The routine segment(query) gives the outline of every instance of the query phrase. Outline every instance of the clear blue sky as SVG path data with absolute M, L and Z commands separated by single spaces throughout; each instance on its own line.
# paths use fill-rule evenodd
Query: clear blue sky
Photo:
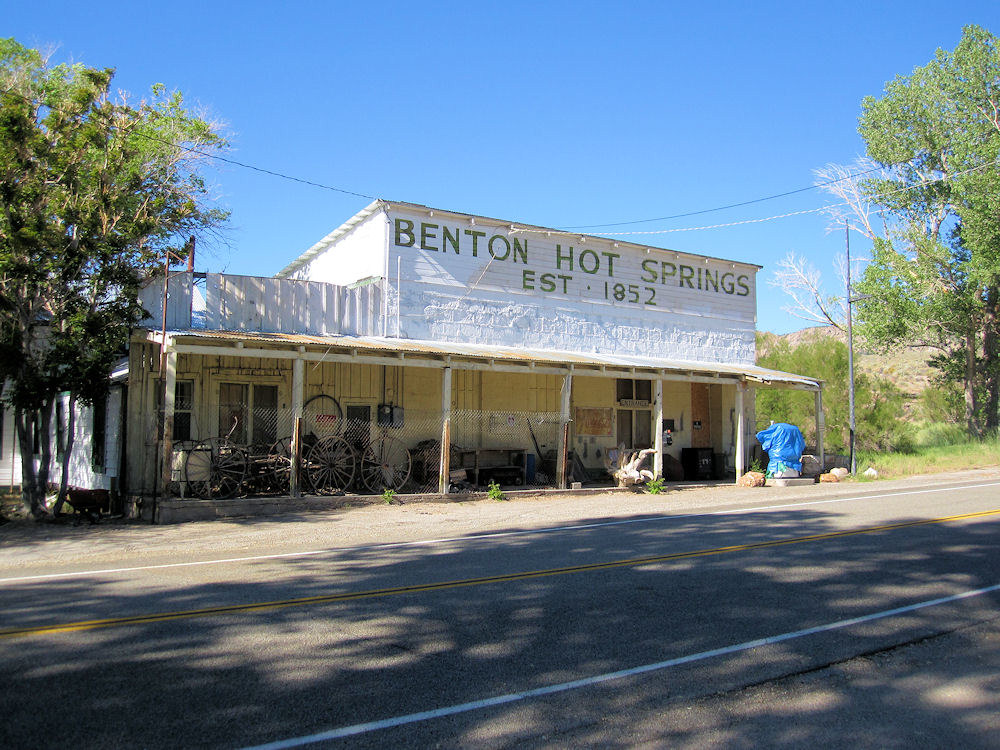
M 908 1 L 650 3 L 526 2 L 486 3 L 180 2 L 7 3 L 0 32 L 30 46 L 55 49 L 53 60 L 117 68 L 115 86 L 141 96 L 154 81 L 184 92 L 188 102 L 223 122 L 237 160 L 358 193 L 547 226 L 564 227 L 636 220 L 701 210 L 810 186 L 814 169 L 830 162 L 850 163 L 863 149 L 855 127 L 862 97 L 880 94 L 886 81 L 929 61 L 938 47 L 953 49 L 964 25 L 975 22 L 1000 35 L 1000 1 Z M 199 249 L 198 270 L 270 275 L 370 201 L 221 164 L 207 173 L 233 223 L 223 242 Z M 789 301 L 766 282 L 788 250 L 806 256 L 823 272 L 829 287 L 836 284 L 832 258 L 844 248 L 843 232 L 828 234 L 823 216 L 811 214 L 741 226 L 629 238 L 642 243 L 761 264 L 758 280 L 758 328 L 784 333 L 807 325 L 780 310 Z M 770 216 L 821 206 L 830 199 L 817 190 L 736 209 L 618 229 L 651 230 L 687 228 Z

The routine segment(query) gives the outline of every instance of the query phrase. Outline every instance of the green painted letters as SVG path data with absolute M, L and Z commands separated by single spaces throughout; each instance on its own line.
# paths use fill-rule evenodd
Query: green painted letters
M 586 249 L 581 251 L 578 261 L 581 270 L 589 274 L 596 274 L 600 266 L 600 260 L 596 252 L 592 250 Z M 587 261 L 592 258 L 592 264 Z
M 421 237 L 420 248 L 424 250 L 437 251 L 439 248 L 428 245 L 428 240 L 435 239 L 437 234 L 429 230 L 438 229 L 439 225 L 435 224 L 423 223 L 422 221 L 420 235 Z
M 447 244 L 451 244 L 455 254 L 459 254 L 459 238 L 460 234 L 457 228 L 454 235 L 452 235 L 447 225 L 443 225 L 442 228 L 443 233 L 441 250 L 445 252 Z
M 464 230 L 464 234 L 471 236 L 473 241 L 472 247 L 473 257 L 478 257 L 478 239 L 487 236 L 485 232 L 476 231 L 466 229 L 468 230 Z
M 516 263 L 519 257 L 522 263 L 527 264 L 528 260 L 527 255 L 527 239 L 524 240 L 523 246 L 518 238 L 516 236 L 513 241 L 514 243 L 513 250 L 514 254 L 512 260 Z
M 402 247 L 411 247 L 414 245 L 415 237 L 413 232 L 414 226 L 413 222 L 405 219 L 396 218 L 395 223 L 395 245 Z M 401 239 L 404 235 L 408 238 L 405 242 Z
M 498 260 L 505 260 L 509 257 L 511 249 L 509 241 L 503 235 L 494 235 L 489 239 L 488 248 L 490 256 Z M 502 256 L 495 249 L 495 245 L 499 239 L 503 246 Z
M 568 270 L 573 271 L 573 257 L 574 249 L 571 245 L 568 250 L 568 254 L 563 255 L 561 245 L 557 244 L 556 247 L 556 265 L 558 270 L 562 270 L 562 263 L 564 260 L 568 261 L 569 266 Z
M 651 259 L 644 259 L 641 264 L 642 271 L 641 280 L 645 282 L 655 282 L 657 278 L 656 262 Z

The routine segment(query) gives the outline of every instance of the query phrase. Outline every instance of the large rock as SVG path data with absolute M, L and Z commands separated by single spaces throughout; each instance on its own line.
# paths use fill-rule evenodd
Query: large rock
M 684 478 L 683 466 L 679 460 L 673 456 L 665 453 L 663 456 L 663 474 L 666 479 L 670 481 L 682 481 Z
M 800 472 L 801 476 L 815 476 L 822 473 L 822 468 L 818 459 L 815 455 L 807 454 L 803 454 L 801 458 L 802 467 Z
M 765 475 L 761 472 L 755 472 L 751 471 L 744 474 L 737 482 L 738 486 L 745 487 L 761 487 L 765 486 Z

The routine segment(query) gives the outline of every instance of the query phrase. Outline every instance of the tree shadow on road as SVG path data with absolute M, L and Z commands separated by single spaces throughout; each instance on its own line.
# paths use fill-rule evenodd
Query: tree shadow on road
M 177 586 L 153 573 L 126 587 L 112 574 L 26 583 L 1 587 L 2 629 L 155 612 L 166 613 L 357 592 L 383 592 L 354 599 L 169 619 L 141 624 L 0 640 L 0 672 L 7 676 L 0 697 L 0 746 L 230 747 L 293 736 L 536 688 L 663 661 L 994 584 L 1000 561 L 995 545 L 1000 522 L 922 525 L 840 537 L 837 513 L 799 510 L 663 519 L 591 518 L 592 527 L 548 535 L 512 527 L 488 538 L 472 536 L 435 545 L 353 549 L 266 562 L 268 576 Z M 678 721 L 708 695 L 728 693 L 938 632 L 997 616 L 997 598 L 983 598 L 700 661 L 551 696 L 353 737 L 350 746 L 502 746 L 580 744 L 629 744 L 630 721 L 663 715 Z M 905 687 L 883 686 L 866 691 L 830 684 L 831 695 L 804 708 L 765 705 L 757 716 L 788 718 L 765 726 L 732 712 L 714 719 L 703 711 L 690 725 L 648 735 L 654 743 L 699 745 L 698 737 L 717 736 L 728 746 L 803 744 L 843 712 L 870 715 L 921 696 Z M 920 707 L 942 735 L 965 747 L 983 746 L 984 738 L 962 711 L 927 702 Z M 385 592 L 400 587 L 463 581 L 431 591 Z M 995 664 L 988 660 L 978 676 L 987 681 Z M 39 722 L 40 707 L 58 707 Z M 511 580 L 502 577 L 533 571 L 539 574 Z M 582 570 L 543 573 L 576 565 Z M 933 677 L 934 663 L 921 669 Z

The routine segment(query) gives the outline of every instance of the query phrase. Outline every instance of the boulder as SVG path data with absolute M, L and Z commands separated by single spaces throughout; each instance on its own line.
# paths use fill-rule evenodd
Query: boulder
M 808 454 L 804 454 L 801 458 L 802 467 L 801 472 L 801 476 L 816 476 L 823 472 L 818 459 L 815 455 Z
M 863 474 L 866 478 L 873 479 L 877 478 L 879 475 L 876 469 L 869 467 Z
M 843 467 L 838 467 L 833 469 L 829 472 L 836 476 L 839 480 L 843 480 L 847 478 L 850 473 L 848 469 Z
M 737 482 L 738 486 L 745 487 L 761 487 L 765 486 L 765 475 L 761 472 L 755 472 L 751 471 L 744 474 Z
M 670 481 L 682 481 L 684 478 L 683 466 L 679 460 L 666 452 L 663 456 L 663 476 Z

